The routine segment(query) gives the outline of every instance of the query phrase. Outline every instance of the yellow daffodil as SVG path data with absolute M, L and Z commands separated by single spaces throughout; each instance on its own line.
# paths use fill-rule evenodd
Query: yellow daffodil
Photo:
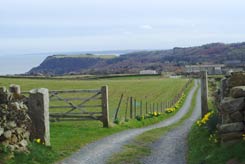
M 39 138 L 34 141 L 37 143 L 41 143 L 41 139 Z

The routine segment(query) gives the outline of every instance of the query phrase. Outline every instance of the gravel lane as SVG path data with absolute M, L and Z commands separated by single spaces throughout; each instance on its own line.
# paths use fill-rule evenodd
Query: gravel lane
M 174 116 L 159 123 L 142 128 L 139 128 L 127 130 L 111 135 L 95 142 L 87 145 L 71 156 L 62 161 L 58 162 L 60 164 L 102 164 L 106 163 L 106 161 L 112 154 L 120 151 L 122 146 L 126 144 L 135 137 L 140 134 L 141 134 L 146 131 L 156 128 L 164 127 L 172 124 L 176 122 L 182 118 L 187 112 L 189 109 L 194 92 L 197 87 L 197 80 L 195 80 L 195 85 L 191 90 L 183 106 Z
M 187 143 L 187 139 L 188 133 L 191 127 L 196 120 L 200 117 L 201 113 L 201 93 L 199 88 L 197 99 L 196 102 L 195 110 L 190 118 L 190 119 L 187 120 L 181 125 L 167 133 L 158 140 L 151 145 L 152 149 L 152 151 L 151 155 L 146 157 L 141 160 L 141 163 L 148 164 L 183 164 L 187 163 L 186 161 Z

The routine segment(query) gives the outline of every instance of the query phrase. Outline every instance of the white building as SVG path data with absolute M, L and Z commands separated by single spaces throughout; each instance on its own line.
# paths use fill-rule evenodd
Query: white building
M 139 74 L 144 75 L 154 75 L 158 73 L 154 70 L 143 70 L 139 72 L 141 73 Z

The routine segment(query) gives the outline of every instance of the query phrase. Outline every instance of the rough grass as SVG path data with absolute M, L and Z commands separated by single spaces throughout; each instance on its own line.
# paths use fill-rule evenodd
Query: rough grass
M 21 85 L 22 90 L 29 90 L 35 88 L 44 87 L 53 90 L 76 89 L 94 89 L 99 88 L 104 85 L 109 85 L 109 93 L 110 115 L 113 116 L 119 100 L 120 95 L 123 93 L 127 96 L 133 96 L 140 100 L 147 97 L 148 101 L 152 101 L 156 102 L 164 100 L 167 101 L 174 97 L 178 91 L 180 91 L 183 86 L 188 81 L 184 79 L 140 79 L 142 80 L 135 79 L 105 80 L 89 80 L 84 81 L 78 80 L 45 80 L 23 79 L 0 78 L 0 86 L 8 86 L 13 83 Z M 98 121 L 67 122 L 51 123 L 51 140 L 52 148 L 45 148 L 43 145 L 31 144 L 31 154 L 27 155 L 17 155 L 15 160 L 10 160 L 6 163 L 17 163 L 21 161 L 21 163 L 38 163 L 52 163 L 69 155 L 83 146 L 97 140 L 109 135 L 129 128 L 140 127 L 158 122 L 172 115 L 164 115 L 150 119 L 147 119 L 143 121 L 131 120 L 113 128 L 102 128 L 102 123 Z M 121 115 L 124 114 L 124 106 L 122 105 Z M 125 105 L 125 99 L 122 103 Z

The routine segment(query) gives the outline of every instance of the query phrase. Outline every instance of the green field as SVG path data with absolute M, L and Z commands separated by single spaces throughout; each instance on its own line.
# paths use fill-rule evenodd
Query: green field
M 126 101 L 127 97 L 132 96 L 138 100 L 147 101 L 152 103 L 165 102 L 172 99 L 180 91 L 187 81 L 187 79 L 168 79 L 156 77 L 157 78 L 148 78 L 144 79 L 130 78 L 91 80 L 56 80 L 34 79 L 24 79 L 0 78 L 0 86 L 8 86 L 11 84 L 19 84 L 24 92 L 34 88 L 47 88 L 51 90 L 81 89 L 97 89 L 108 84 L 109 90 L 110 119 L 113 117 L 119 101 L 120 96 L 123 92 L 124 98 L 121 106 L 120 115 L 122 118 L 125 111 Z M 33 160 L 40 163 L 52 163 L 52 162 L 65 157 L 88 143 L 92 142 L 109 135 L 129 128 L 139 127 L 162 121 L 160 120 L 167 117 L 165 116 L 157 118 L 147 119 L 143 121 L 132 120 L 123 123 L 119 126 L 114 124 L 112 128 L 102 128 L 102 123 L 98 121 L 56 122 L 51 124 L 51 139 L 52 149 L 40 148 L 40 145 L 31 145 L 34 147 L 33 152 L 29 156 L 17 155 L 15 161 L 20 161 L 24 162 Z
M 35 88 L 47 88 L 50 90 L 56 90 L 79 89 L 99 89 L 101 86 L 108 85 L 109 89 L 109 96 L 110 116 L 113 116 L 118 105 L 119 100 L 121 94 L 124 94 L 123 103 L 122 101 L 120 113 L 124 113 L 123 109 L 125 109 L 127 97 L 131 96 L 135 98 L 139 101 L 141 100 L 145 102 L 145 101 L 153 103 L 162 102 L 166 102 L 172 99 L 181 89 L 187 81 L 186 79 L 167 79 L 156 77 L 157 78 L 137 79 L 129 78 L 131 79 L 125 79 L 121 78 L 117 80 L 110 79 L 110 80 L 105 79 L 101 80 L 47 80 L 41 79 L 18 79 L 4 78 L 0 78 L 0 86 L 8 86 L 11 84 L 17 84 L 21 86 L 22 91 L 28 91 Z
M 94 58 L 109 59 L 115 58 L 118 56 L 111 54 L 113 55 L 100 55 L 86 54 L 82 54 L 78 55 L 55 55 L 52 57 L 59 58 Z

